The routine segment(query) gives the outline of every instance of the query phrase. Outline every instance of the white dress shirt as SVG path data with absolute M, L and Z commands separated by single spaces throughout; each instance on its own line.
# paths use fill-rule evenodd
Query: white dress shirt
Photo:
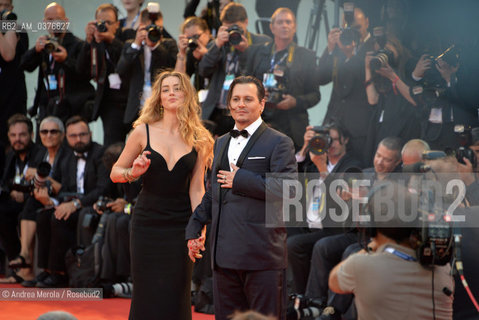
M 233 171 L 233 168 L 231 167 L 231 163 L 237 164 L 238 159 L 250 138 L 259 127 L 262 123 L 262 119 L 260 116 L 258 119 L 247 127 L 245 129 L 249 134 L 247 138 L 240 135 L 235 138 L 231 137 L 231 138 L 228 150 L 228 158 L 230 166 L 230 170 Z M 239 130 L 235 124 L 234 129 Z

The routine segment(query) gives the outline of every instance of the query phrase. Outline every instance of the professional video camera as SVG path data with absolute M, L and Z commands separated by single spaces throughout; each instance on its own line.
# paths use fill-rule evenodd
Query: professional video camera
M 98 32 L 103 33 L 107 32 L 108 30 L 107 25 L 106 27 L 106 22 L 104 21 L 100 21 L 102 22 L 96 22 L 96 24 L 95 25 L 98 31 Z
M 472 137 L 471 132 L 472 128 L 469 126 L 461 125 L 457 125 L 454 127 L 454 131 L 458 139 L 460 146 L 459 148 L 455 150 L 455 155 L 458 162 L 465 165 L 463 158 L 467 158 L 471 163 L 474 169 L 477 165 L 477 159 L 473 150 L 468 147 L 472 144 Z
M 200 36 L 198 35 L 193 35 L 192 37 L 188 38 L 188 45 L 187 45 L 189 50 L 192 51 L 193 51 L 199 46 L 198 41 L 198 40 Z
M 16 21 L 17 19 L 17 15 L 11 11 L 10 11 L 6 9 L 0 12 L 0 20 L 5 20 Z
M 453 253 L 453 229 L 451 220 L 445 208 L 452 203 L 451 197 L 446 195 L 442 187 L 440 194 L 434 186 L 428 183 L 425 179 L 420 185 L 418 192 L 419 198 L 419 206 L 418 210 L 421 215 L 422 226 L 418 236 L 419 244 L 417 248 L 417 257 L 422 266 L 429 267 L 436 265 L 445 265 L 451 261 Z M 446 158 L 446 153 L 432 150 L 423 152 L 423 160 L 436 160 Z M 431 170 L 436 178 L 437 179 L 437 175 Z M 439 183 L 438 180 L 433 182 Z
M 229 34 L 229 43 L 232 45 L 238 45 L 242 40 L 242 36 L 244 33 L 243 29 L 239 26 L 235 24 L 231 26 L 226 30 Z
M 157 21 L 159 14 L 160 10 L 160 6 L 159 3 L 155 2 L 149 2 L 147 6 L 147 8 L 149 15 L 149 19 L 151 24 L 146 27 L 148 39 L 153 42 L 155 43 L 161 40 L 162 34 L 162 29 L 161 27 L 156 25 L 155 22 Z
M 13 190 L 25 193 L 31 193 L 34 188 L 41 188 L 45 187 L 48 188 L 48 192 L 51 193 L 51 184 L 48 178 L 51 170 L 51 166 L 48 162 L 44 161 L 38 165 L 35 176 L 32 180 L 28 181 L 23 178 L 16 177 L 12 182 L 10 190 Z
M 44 46 L 44 51 L 48 54 L 58 51 L 58 48 L 60 45 L 57 38 L 55 37 L 47 37 L 47 39 Z
M 354 15 L 354 2 L 345 2 L 343 6 L 344 12 L 345 27 L 341 30 L 340 41 L 342 45 L 346 46 L 352 44 L 353 40 L 357 44 L 359 43 L 360 35 L 358 28 L 354 24 L 355 20 Z
M 370 61 L 370 65 L 371 73 L 375 75 L 375 71 L 383 67 L 387 64 L 391 64 L 392 61 L 394 61 L 394 56 L 392 52 L 385 47 L 387 42 L 386 34 L 383 27 L 375 27 L 373 30 L 373 36 L 377 44 L 379 45 L 380 49 L 374 53 Z
M 308 149 L 311 152 L 316 155 L 320 155 L 326 153 L 332 142 L 332 140 L 329 134 L 329 129 L 325 127 L 321 126 L 314 126 L 312 130 L 316 133 L 315 134 L 311 139 L 309 142 Z

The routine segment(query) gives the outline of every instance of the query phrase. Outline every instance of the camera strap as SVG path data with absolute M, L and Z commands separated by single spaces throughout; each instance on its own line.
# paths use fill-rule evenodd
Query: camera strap
M 384 251 L 392 254 L 395 255 L 400 258 L 407 261 L 411 261 L 416 262 L 417 260 L 416 258 L 401 251 L 395 249 L 391 247 L 386 247 Z
M 91 77 L 97 81 L 98 83 L 98 72 L 97 53 L 97 48 L 93 46 L 92 44 L 90 54 L 91 52 Z
M 293 61 L 295 51 L 295 47 L 292 43 L 288 48 L 288 52 L 283 54 L 283 55 L 276 63 L 276 54 L 274 51 L 274 43 L 272 46 L 271 58 L 270 67 L 270 72 L 273 72 L 275 68 L 276 67 L 282 63 L 286 58 L 287 56 L 287 66 L 290 67 Z

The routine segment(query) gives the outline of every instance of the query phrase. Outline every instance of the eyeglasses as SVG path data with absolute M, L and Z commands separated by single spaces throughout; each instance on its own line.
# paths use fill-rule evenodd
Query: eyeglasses
M 70 134 L 69 133 L 68 138 L 75 139 L 79 137 L 82 138 L 86 137 L 91 133 L 87 132 L 81 132 L 83 133 L 75 134 Z
M 43 129 L 38 132 L 43 135 L 47 135 L 49 133 L 52 135 L 56 135 L 60 133 L 60 130 L 56 129 L 49 129 L 51 130 L 45 129 Z

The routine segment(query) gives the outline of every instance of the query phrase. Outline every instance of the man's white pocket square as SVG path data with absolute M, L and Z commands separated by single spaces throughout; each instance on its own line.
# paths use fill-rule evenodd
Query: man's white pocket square
M 250 160 L 254 160 L 265 159 L 266 157 L 257 156 L 255 157 L 249 157 L 246 159 Z

